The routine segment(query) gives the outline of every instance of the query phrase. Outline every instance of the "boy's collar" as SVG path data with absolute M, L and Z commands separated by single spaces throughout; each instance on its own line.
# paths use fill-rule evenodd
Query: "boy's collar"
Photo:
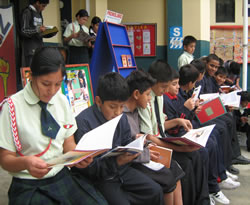
M 172 95 L 168 92 L 165 92 L 166 95 L 172 100 L 177 99 L 175 100 L 179 99 L 177 97 L 177 95 Z

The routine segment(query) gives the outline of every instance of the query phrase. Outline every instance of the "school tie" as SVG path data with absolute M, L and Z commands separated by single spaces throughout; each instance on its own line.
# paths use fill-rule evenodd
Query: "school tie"
M 166 137 L 164 131 L 163 131 L 161 122 L 160 117 L 159 108 L 157 98 L 157 96 L 155 96 L 154 106 L 155 108 L 155 113 L 157 121 L 158 129 L 160 133 L 160 134 L 162 137 Z
M 37 103 L 40 105 L 41 109 L 41 119 L 42 133 L 47 136 L 53 139 L 55 139 L 58 132 L 60 128 L 60 127 L 53 117 L 49 112 L 46 107 L 47 107 L 47 103 L 41 101 Z
M 80 30 L 81 31 L 83 31 L 83 29 L 81 25 L 82 24 L 79 24 Z

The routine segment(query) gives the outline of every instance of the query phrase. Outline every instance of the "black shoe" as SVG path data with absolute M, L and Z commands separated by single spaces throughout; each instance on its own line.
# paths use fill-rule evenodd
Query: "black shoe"
M 239 169 L 235 168 L 232 164 L 228 169 L 229 172 L 235 175 L 238 175 L 240 173 Z
M 248 159 L 245 157 L 241 155 L 236 158 L 232 160 L 232 164 L 239 164 L 243 165 L 250 164 L 250 159 Z

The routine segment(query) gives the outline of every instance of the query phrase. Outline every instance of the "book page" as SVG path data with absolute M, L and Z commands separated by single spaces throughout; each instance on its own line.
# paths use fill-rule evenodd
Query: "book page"
M 90 150 L 109 149 L 113 148 L 112 147 L 114 133 L 122 115 L 122 114 L 113 119 L 108 121 L 100 126 L 90 131 L 84 135 L 83 135 L 81 139 L 78 143 L 75 149 L 76 150 L 86 150 L 84 151 Z
M 204 102 L 212 100 L 218 97 L 219 97 L 219 93 L 211 93 L 207 94 L 202 94 L 200 95 L 200 99 L 204 100 Z
M 194 97 L 193 96 L 194 103 L 198 98 L 200 93 L 201 87 L 201 85 L 200 85 L 194 89 L 193 93 Z
M 130 143 L 125 146 L 118 146 L 111 150 L 109 152 L 102 156 L 103 157 L 107 157 L 116 156 L 122 154 L 126 152 L 128 152 L 132 154 L 134 154 L 142 152 L 144 148 L 144 142 L 147 135 L 147 134 L 144 135 L 136 139 Z
M 203 127 L 196 129 L 192 129 L 184 135 L 183 134 L 182 138 L 185 138 L 198 144 L 204 147 L 205 147 L 208 139 L 212 131 L 215 126 L 215 124 L 211 125 Z
M 223 103 L 225 105 L 236 107 L 239 107 L 240 106 L 240 102 L 241 96 L 236 94 L 240 91 L 235 91 L 225 94 L 221 94 L 220 96 Z
M 160 163 L 152 161 L 151 159 L 148 163 L 144 163 L 142 164 L 152 170 L 157 171 L 158 171 L 164 167 L 164 165 Z

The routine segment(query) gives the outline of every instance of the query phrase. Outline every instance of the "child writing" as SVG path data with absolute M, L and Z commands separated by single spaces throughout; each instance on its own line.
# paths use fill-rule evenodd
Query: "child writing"
M 133 71 L 126 79 L 129 86 L 130 96 L 124 107 L 124 113 L 127 115 L 131 130 L 132 136 L 135 137 L 140 133 L 139 125 L 139 121 L 138 108 L 146 108 L 148 103 L 151 99 L 151 86 L 154 86 L 155 81 L 149 74 L 141 70 L 137 71 Z M 150 177 L 155 181 L 160 184 L 163 190 L 164 194 L 164 199 L 165 205 L 170 205 L 172 204 L 179 205 L 183 204 L 182 199 L 180 179 L 184 176 L 184 172 L 182 170 L 174 160 L 172 160 L 171 168 L 169 169 L 165 167 L 157 171 L 151 169 L 140 163 L 137 163 L 133 166 Z M 160 156 L 155 153 L 151 153 L 154 159 L 158 159 Z
M 60 52 L 57 48 L 45 47 L 36 50 L 31 65 L 31 72 L 32 80 L 24 88 L 24 89 L 8 98 L 8 103 L 3 104 L 0 114 L 0 122 L 2 129 L 0 129 L 0 165 L 13 176 L 11 185 L 9 191 L 9 203 L 17 205 L 62 204 L 67 204 L 71 205 L 76 204 L 107 204 L 103 197 L 83 178 L 80 176 L 72 176 L 67 168 L 60 165 L 50 169 L 45 161 L 74 149 L 76 145 L 74 139 L 73 135 L 77 128 L 76 123 L 66 98 L 60 91 L 62 81 L 65 74 L 64 60 Z M 77 164 L 77 168 L 85 168 L 92 162 L 92 158 L 89 158 Z M 18 131 L 12 133 L 12 129 Z M 82 183 L 77 183 L 78 179 Z M 11 115 L 8 113 L 11 109 Z M 15 118 L 10 117 L 15 116 Z
M 183 41 L 183 45 L 184 51 L 180 57 L 178 59 L 178 67 L 180 70 L 180 67 L 186 64 L 190 64 L 190 63 L 194 58 L 193 54 L 195 50 L 196 44 L 197 39 L 192 36 L 185 36 Z
M 147 205 L 157 204 L 162 205 L 163 203 L 163 193 L 160 185 L 155 182 L 150 178 L 134 168 L 132 168 L 131 163 L 134 159 L 138 157 L 138 154 L 125 153 L 118 156 L 105 158 L 97 157 L 94 158 L 94 162 L 88 167 L 84 169 L 72 168 L 72 173 L 80 173 L 86 176 L 91 180 L 104 196 L 110 205 L 122 204 Z M 107 73 L 107 74 L 99 78 L 96 97 L 94 105 L 86 109 L 79 114 L 76 119 L 78 127 L 75 137 L 76 142 L 78 142 L 84 134 L 121 114 L 122 114 L 124 105 L 129 96 L 129 89 L 126 81 L 119 73 Z M 118 123 L 113 140 L 113 148 L 119 146 L 125 146 L 133 140 L 131 135 L 130 128 L 126 115 L 123 115 Z

